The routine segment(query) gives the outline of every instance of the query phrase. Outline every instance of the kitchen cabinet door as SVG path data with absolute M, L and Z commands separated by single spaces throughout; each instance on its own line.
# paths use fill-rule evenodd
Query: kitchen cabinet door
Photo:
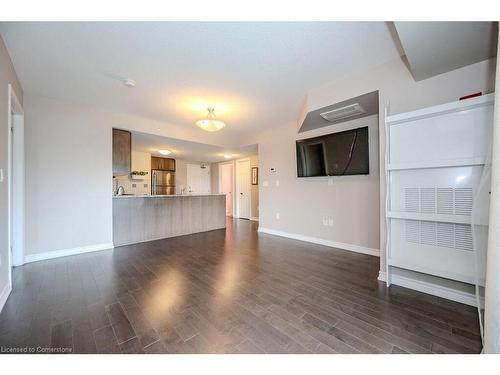
M 151 159 L 151 168 L 152 170 L 156 170 L 161 169 L 161 158 L 152 156 Z
M 112 142 L 112 155 L 113 175 L 117 176 L 120 175 L 125 175 L 131 173 L 131 133 L 128 131 L 116 129 L 113 129 Z
M 168 158 L 170 159 L 165 159 L 166 163 L 166 169 L 170 171 L 175 171 L 175 159 L 174 159 Z
M 174 171 L 175 171 L 175 159 L 167 158 L 155 157 L 151 157 L 151 169 L 161 170 Z

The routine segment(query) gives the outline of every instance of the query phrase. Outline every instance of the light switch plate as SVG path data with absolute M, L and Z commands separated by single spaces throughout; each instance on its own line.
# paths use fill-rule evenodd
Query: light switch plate
M 276 185 L 277 187 L 281 185 L 280 184 L 279 180 L 276 180 Z
M 263 181 L 262 185 L 263 187 L 267 187 L 269 184 L 267 180 L 265 181 Z
M 4 178 L 4 175 L 3 168 L 0 168 L 0 182 L 3 182 Z
M 328 185 L 333 185 L 333 178 L 328 178 Z

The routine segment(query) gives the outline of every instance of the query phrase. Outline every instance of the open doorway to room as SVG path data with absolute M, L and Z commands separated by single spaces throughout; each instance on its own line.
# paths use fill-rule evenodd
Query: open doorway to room
M 219 194 L 226 194 L 226 216 L 233 216 L 234 208 L 234 192 L 234 162 L 227 162 L 225 163 L 219 163 Z
M 234 216 L 238 218 L 247 219 L 255 221 L 259 221 L 259 198 L 258 175 L 258 154 L 256 152 L 247 157 L 235 160 L 235 214 Z
M 12 267 L 24 264 L 24 187 L 25 183 L 24 178 L 25 174 L 24 159 L 24 111 L 11 85 L 8 85 L 8 92 L 9 113 L 8 124 L 9 128 L 8 143 L 8 230 L 9 260 L 9 281 L 12 282 Z

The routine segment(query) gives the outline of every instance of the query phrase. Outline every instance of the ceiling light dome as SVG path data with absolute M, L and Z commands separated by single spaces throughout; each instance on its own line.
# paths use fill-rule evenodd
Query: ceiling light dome
M 214 108 L 213 107 L 209 107 L 207 116 L 203 119 L 196 121 L 196 125 L 202 129 L 207 131 L 212 132 L 218 131 L 224 128 L 226 125 L 224 122 L 217 120 L 214 112 Z

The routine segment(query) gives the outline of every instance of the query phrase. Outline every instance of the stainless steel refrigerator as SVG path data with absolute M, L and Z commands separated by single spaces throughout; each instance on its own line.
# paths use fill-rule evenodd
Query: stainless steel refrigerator
M 175 195 L 175 172 L 162 170 L 152 170 L 151 181 L 151 195 Z

